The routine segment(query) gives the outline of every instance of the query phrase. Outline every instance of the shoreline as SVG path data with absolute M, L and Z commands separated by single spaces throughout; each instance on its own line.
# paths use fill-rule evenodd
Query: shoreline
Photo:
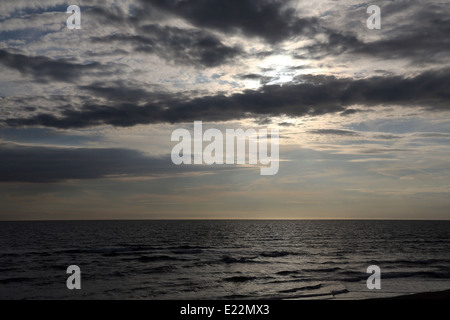
M 373 298 L 365 299 L 363 300 L 450 300 L 450 289 L 439 291 L 424 292 L 408 294 L 403 294 L 398 296 L 388 297 Z

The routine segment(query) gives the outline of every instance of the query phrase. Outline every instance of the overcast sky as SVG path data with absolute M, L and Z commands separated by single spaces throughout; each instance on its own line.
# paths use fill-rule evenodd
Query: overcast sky
M 202 0 L 46 1 L 2 0 L 0 9 L 0 220 L 47 219 L 120 219 L 241 218 L 450 219 L 450 1 L 424 1 L 238 0 Z M 170 140 L 172 131 L 178 128 L 192 129 L 195 120 L 202 120 L 205 128 L 280 129 L 280 167 L 277 175 L 261 177 L 258 166 L 174 165 L 169 157 L 175 143 Z M 68 4 L 81 7 L 81 29 L 69 30 L 66 25 Z M 368 8 L 372 3 L 381 7 L 381 30 L 367 28 Z

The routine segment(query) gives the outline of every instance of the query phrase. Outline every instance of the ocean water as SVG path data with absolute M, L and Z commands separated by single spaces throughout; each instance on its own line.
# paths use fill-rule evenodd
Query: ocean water
M 78 221 L 0 222 L 0 299 L 258 299 L 357 299 L 394 296 L 412 293 L 450 289 L 450 221 L 320 221 L 298 220 L 293 221 L 241 220 L 217 221 Z M 81 270 L 81 290 L 68 290 L 66 286 L 67 275 L 66 270 L 69 265 L 78 265 Z M 369 290 L 365 284 L 369 275 L 366 271 L 371 264 L 381 268 L 381 289 Z

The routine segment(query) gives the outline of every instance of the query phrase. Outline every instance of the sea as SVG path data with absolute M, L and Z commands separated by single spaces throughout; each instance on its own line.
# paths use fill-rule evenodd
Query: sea
M 236 300 L 370 299 L 450 289 L 450 221 L 376 221 L 354 220 L 146 220 L 140 221 L 24 221 L 0 222 L 0 299 L 72 299 L 193 300 L 214 299 Z M 81 289 L 68 289 L 67 280 L 72 274 L 66 271 L 71 264 L 79 267 Z M 367 283 L 372 274 L 367 272 L 368 266 L 379 266 L 380 289 L 369 289 Z

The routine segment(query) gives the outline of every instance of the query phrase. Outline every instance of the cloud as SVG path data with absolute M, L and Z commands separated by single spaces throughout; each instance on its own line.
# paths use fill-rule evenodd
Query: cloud
M 262 75 L 251 73 L 253 74 L 247 74 L 237 75 L 236 78 L 244 80 L 259 80 L 262 76 Z
M 159 57 L 176 64 L 209 67 L 215 67 L 229 62 L 238 55 L 242 53 L 241 49 L 237 47 L 230 47 L 225 45 L 216 37 L 210 33 L 199 29 L 183 29 L 176 27 L 166 26 L 162 26 L 154 24 L 150 24 L 139 28 L 139 34 L 129 34 L 119 33 L 101 37 L 94 37 L 90 40 L 95 43 L 121 43 L 130 44 L 134 47 L 134 51 L 158 55 Z
M 91 62 L 86 64 L 82 64 L 66 59 L 58 59 L 58 60 L 43 56 L 29 56 L 19 53 L 12 53 L 7 50 L 0 49 L 0 63 L 6 67 L 17 70 L 24 75 L 30 75 L 37 81 L 42 82 L 55 81 L 74 82 L 87 73 L 91 73 L 97 71 L 107 71 L 108 67 L 103 65 L 98 62 Z
M 155 176 L 167 174 L 178 174 L 186 172 L 203 172 L 211 170 L 212 166 L 177 166 L 172 164 L 170 157 L 160 158 L 149 157 L 142 153 L 134 150 L 126 149 L 102 148 L 77 148 L 33 147 L 5 144 L 0 146 L 0 182 L 19 182 L 48 183 L 74 179 L 96 179 L 114 176 L 126 176 L 130 177 L 149 176 Z M 225 169 L 214 167 L 214 170 Z
M 201 36 L 192 34 L 192 30 L 170 27 L 158 27 L 152 24 L 147 27 L 141 26 L 149 21 L 165 21 L 172 17 L 180 18 L 197 28 L 198 32 L 207 34 L 212 31 L 227 35 L 240 35 L 250 40 L 255 37 L 263 40 L 272 46 L 268 51 L 254 52 L 256 56 L 263 54 L 273 54 L 272 49 L 285 40 L 308 39 L 314 43 L 302 47 L 292 53 L 293 57 L 300 58 L 318 59 L 345 54 L 348 60 L 354 55 L 374 57 L 378 59 L 409 60 L 413 62 L 439 62 L 443 59 L 447 60 L 450 44 L 445 40 L 450 31 L 450 20 L 447 14 L 448 4 L 436 2 L 430 3 L 404 1 L 386 2 L 381 5 L 383 26 L 378 33 L 373 32 L 368 36 L 365 23 L 355 23 L 355 17 L 367 18 L 366 5 L 353 6 L 346 3 L 328 10 L 322 15 L 300 16 L 307 14 L 301 8 L 306 5 L 295 1 L 259 0 L 221 1 L 200 0 L 194 1 L 162 0 L 140 0 L 141 10 L 135 15 L 130 17 L 127 13 L 117 9 L 89 8 L 89 12 L 108 22 L 125 26 L 132 26 L 138 34 L 125 36 L 126 40 L 135 42 L 140 50 L 154 53 L 160 52 L 156 38 L 166 49 L 177 49 L 172 46 L 173 33 L 180 33 L 175 38 L 181 43 L 180 58 L 177 63 L 193 62 L 185 57 L 191 54 L 186 50 L 192 42 L 192 38 Z M 224 52 L 228 55 L 239 54 L 236 48 L 230 48 L 222 45 L 219 40 L 210 34 L 212 46 L 209 50 Z M 205 48 L 197 48 L 194 44 L 192 51 L 199 50 L 200 56 Z M 217 65 L 218 60 L 212 57 L 212 65 Z M 326 18 L 332 14 L 334 23 Z M 300 7 L 300 11 L 294 10 L 294 6 Z M 169 57 L 177 52 L 171 51 Z M 170 40 L 164 44 L 164 39 Z M 183 43 L 189 44 L 183 48 Z
M 150 102 L 149 101 L 165 100 L 169 99 L 170 95 L 162 90 L 161 86 L 153 84 L 154 85 L 146 85 L 144 89 L 142 85 L 130 79 L 131 80 L 117 80 L 109 82 L 95 82 L 88 85 L 81 85 L 77 88 L 90 93 L 93 97 L 100 97 L 112 102 L 121 102 L 136 103 L 142 101 Z M 171 96 L 176 96 L 173 92 Z M 148 91 L 148 89 L 153 89 L 152 91 Z
M 348 136 L 359 136 L 360 134 L 356 132 L 347 130 L 335 129 L 317 129 L 313 130 L 309 130 L 308 132 L 310 133 L 322 135 L 329 135 Z
M 359 152 L 363 154 L 391 154 L 395 152 L 402 152 L 400 153 L 415 151 L 411 149 L 393 148 L 364 148 L 359 151 Z
M 152 93 L 130 88 L 99 88 L 94 85 L 81 87 L 110 97 L 109 101 L 101 103 L 90 101 L 75 109 L 67 108 L 58 113 L 39 113 L 28 118 L 20 117 L 10 117 L 2 121 L 6 126 L 42 126 L 58 128 L 81 128 L 107 124 L 113 126 L 126 127 L 140 124 L 189 122 L 200 119 L 204 121 L 222 121 L 255 117 L 268 117 L 284 115 L 296 117 L 342 112 L 352 105 L 364 105 L 370 107 L 381 105 L 395 105 L 425 107 L 432 111 L 448 111 L 450 99 L 450 69 L 423 73 L 414 77 L 373 77 L 365 79 L 338 78 L 331 76 L 305 76 L 302 83 L 282 86 L 268 85 L 256 90 L 248 90 L 230 95 L 219 94 L 192 98 L 180 97 L 164 93 Z M 130 101 L 115 101 L 114 90 L 125 95 L 136 92 L 141 100 L 148 101 L 143 104 L 137 104 Z
M 420 63 L 441 63 L 449 60 L 450 43 L 442 39 L 447 39 L 450 32 L 450 19 L 447 13 L 449 8 L 448 3 L 435 1 L 431 2 L 401 0 L 380 3 L 382 24 L 381 29 L 372 31 L 367 29 L 364 23 L 355 26 L 354 17 L 369 17 L 366 13 L 367 5 L 351 7 L 346 10 L 339 6 L 339 13 L 343 18 L 337 18 L 335 24 L 331 26 L 322 26 L 320 30 L 325 37 L 326 41 L 318 41 L 308 46 L 302 48 L 302 54 L 294 54 L 296 58 L 306 57 L 318 59 L 345 54 L 345 59 L 349 60 L 356 56 L 369 57 L 386 60 L 405 60 L 415 64 Z M 334 15 L 338 14 L 334 10 Z
M 295 126 L 295 124 L 287 122 L 281 122 L 277 124 L 280 126 L 285 127 Z
M 316 17 L 306 18 L 299 18 L 296 14 L 295 10 L 290 5 L 291 1 L 257 0 L 223 1 L 197 0 L 199 1 L 181 1 L 171 0 L 167 1 L 157 0 L 141 0 L 141 2 L 148 5 L 151 9 L 155 8 L 182 18 L 186 20 L 197 27 L 212 29 L 226 34 L 235 33 L 241 33 L 248 37 L 258 37 L 272 44 L 275 44 L 294 36 L 306 35 L 313 34 L 318 24 Z
M 427 133 L 417 133 L 416 135 L 420 137 L 429 138 L 449 138 L 450 140 L 450 133 L 442 133 L 434 132 L 431 132 Z
M 387 3 L 382 10 L 393 23 L 394 27 L 389 31 L 389 35 L 378 40 L 355 47 L 352 52 L 356 53 L 367 54 L 388 59 L 409 59 L 415 62 L 423 62 L 427 61 L 436 62 L 442 62 L 443 59 L 448 61 L 448 54 L 450 50 L 450 45 L 449 41 L 444 41 L 450 32 L 450 20 L 448 14 L 449 4 L 443 2 L 425 3 L 405 1 Z
M 373 110 L 368 110 L 354 109 L 350 108 L 348 109 L 347 109 L 343 112 L 339 114 L 342 116 L 347 116 L 352 115 L 358 113 L 365 113 L 370 112 Z
M 388 134 L 376 134 L 378 135 L 374 135 L 373 138 L 377 139 L 386 140 L 394 140 L 399 139 L 402 137 L 398 135 Z

